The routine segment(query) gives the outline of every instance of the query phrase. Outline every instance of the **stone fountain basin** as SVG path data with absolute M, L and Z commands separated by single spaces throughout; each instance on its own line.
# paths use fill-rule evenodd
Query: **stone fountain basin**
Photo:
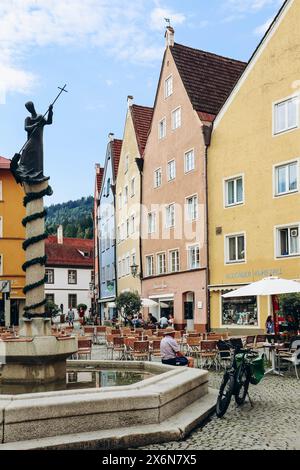
M 203 370 L 183 367 L 174 367 L 151 362 L 97 361 L 72 361 L 67 362 L 73 369 L 92 366 L 98 369 L 131 369 L 144 371 L 155 375 L 133 385 L 108 387 L 97 389 L 86 389 L 15 395 L 1 395 L 0 400 L 0 450 L 23 448 L 119 448 L 125 445 L 137 446 L 152 442 L 160 442 L 182 438 L 214 410 L 216 395 L 208 389 L 208 372 Z

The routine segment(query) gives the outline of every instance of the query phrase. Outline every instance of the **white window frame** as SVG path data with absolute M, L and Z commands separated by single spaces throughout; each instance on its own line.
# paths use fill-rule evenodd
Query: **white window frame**
M 300 256 L 300 222 L 294 222 L 296 223 L 292 223 L 281 225 L 275 226 L 274 229 L 274 259 L 276 260 L 289 259 L 296 258 Z M 292 228 L 298 229 L 298 236 L 299 240 L 298 247 L 299 252 L 294 254 L 282 255 L 279 254 L 280 250 L 280 242 L 279 231 L 285 229 L 290 229 L 288 230 L 294 229 Z
M 164 140 L 162 139 L 166 138 L 167 130 L 167 126 L 166 117 L 164 117 L 159 121 L 158 126 L 158 134 L 159 140 Z M 161 123 L 164 123 L 164 128 L 163 126 L 164 132 L 164 134 L 161 134 Z
M 136 178 L 134 177 L 132 177 L 130 186 L 131 190 L 131 197 L 134 197 L 135 195 L 135 182 Z
M 223 193 L 224 207 L 225 209 L 230 208 L 237 206 L 244 205 L 245 203 L 245 177 L 244 173 L 239 173 L 241 174 L 234 175 L 223 179 Z M 231 204 L 228 203 L 228 183 L 232 181 L 234 181 L 235 195 L 235 201 Z M 237 192 L 237 180 L 240 180 L 238 179 L 242 179 L 243 190 L 242 197 L 242 201 L 238 202 L 236 200 Z
M 128 193 L 129 193 L 128 189 L 128 185 L 127 184 L 124 188 L 124 205 L 127 205 L 128 201 Z
M 242 231 L 233 233 L 225 234 L 224 237 L 224 263 L 226 266 L 231 265 L 246 264 L 247 262 L 247 242 L 246 233 L 245 231 Z M 229 260 L 229 238 L 237 237 L 236 238 L 236 249 L 237 247 L 237 238 L 241 236 L 245 237 L 244 238 L 244 258 L 243 260 L 239 260 L 233 261 Z
M 196 165 L 195 164 L 195 152 L 194 148 L 187 150 L 184 154 L 184 173 L 187 174 L 195 170 Z M 192 151 L 193 153 L 193 168 L 188 170 L 187 169 L 187 164 L 186 166 L 187 160 L 187 154 L 191 153 Z
M 105 266 L 102 266 L 101 269 L 101 282 L 103 285 L 106 281 L 106 273 Z
M 122 276 L 122 262 L 120 258 L 118 258 L 118 278 L 121 278 Z
M 300 182 L 300 159 L 296 158 L 288 161 L 286 161 L 276 164 L 273 165 L 273 196 L 274 198 L 278 198 L 292 194 L 299 192 L 300 185 L 299 180 Z M 293 190 L 289 190 L 285 192 L 281 193 L 277 193 L 277 170 L 281 167 L 288 166 L 295 163 L 297 164 L 297 188 Z
M 188 270 L 193 271 L 191 270 L 199 269 L 201 265 L 200 254 L 200 247 L 199 243 L 195 243 L 197 244 L 193 244 L 187 245 L 187 266 Z M 193 267 L 191 267 L 190 258 L 190 250 L 193 248 L 197 248 L 198 246 L 199 252 L 199 266 Z
M 168 250 L 169 262 L 169 272 L 171 273 L 175 273 L 180 271 L 180 252 L 179 248 L 176 248 Z M 172 253 L 177 253 L 177 259 L 178 269 L 174 270 L 172 268 Z
M 124 164 L 125 169 L 124 173 L 126 174 L 128 172 L 129 166 L 129 155 L 128 153 L 125 157 L 125 166 Z
M 297 120 L 296 126 L 288 127 L 285 129 L 277 132 L 275 128 L 276 124 L 276 107 L 281 104 L 288 102 L 294 99 L 299 100 L 299 96 L 297 95 L 292 95 L 282 99 L 278 100 L 272 103 L 272 133 L 273 137 L 275 137 L 283 134 L 287 132 L 291 132 L 297 129 L 299 129 L 299 103 L 298 101 L 298 106 L 296 108 L 296 122 Z
M 165 79 L 164 84 L 164 94 L 165 100 L 173 94 L 173 75 L 171 74 Z M 168 92 L 169 88 L 168 87 L 168 83 L 171 83 L 170 90 L 169 94 Z
M 157 275 L 163 275 L 167 273 L 167 266 L 166 262 L 167 260 L 166 253 L 167 252 L 164 251 L 156 253 L 156 261 Z M 163 272 L 159 272 L 160 263 L 159 261 L 159 257 L 161 256 L 164 255 L 164 270 Z
M 130 219 L 130 233 L 131 235 L 135 233 L 135 214 L 131 214 Z
M 68 269 L 68 285 L 77 285 L 78 283 L 78 274 L 77 269 Z M 71 273 L 75 273 L 75 277 L 73 277 L 74 280 L 75 278 L 75 282 L 70 282 L 70 280 L 72 280 L 72 276 L 70 276 Z
M 47 281 L 44 283 L 52 285 L 55 283 L 55 272 L 54 268 L 46 268 L 45 270 L 45 274 L 47 277 Z M 49 282 L 48 280 L 48 276 L 47 272 L 49 272 L 50 271 L 52 275 L 52 282 Z
M 149 212 L 147 215 L 147 220 L 148 234 L 152 234 L 156 232 L 156 213 L 154 212 Z M 151 225 L 150 222 L 150 217 L 151 219 Z
M 167 229 L 174 228 L 176 223 L 176 215 L 175 202 L 168 204 L 165 207 L 165 226 Z M 172 206 L 173 210 L 173 224 L 169 224 L 170 220 L 169 215 L 171 214 L 168 212 Z
M 198 194 L 193 194 L 189 196 L 188 195 L 185 199 L 186 209 L 186 220 L 187 222 L 191 222 L 195 221 L 199 219 L 199 211 Z M 191 198 L 196 198 L 197 202 L 196 209 L 196 217 L 194 218 L 190 218 L 189 207 L 188 200 L 193 199 Z
M 149 254 L 145 256 L 146 270 L 146 277 L 150 277 L 154 275 L 155 273 L 154 258 L 154 254 Z M 151 258 L 152 260 L 152 272 L 153 273 L 149 274 L 148 265 L 148 259 Z
M 161 167 L 154 170 L 154 187 L 155 189 L 161 187 L 162 185 L 162 169 Z M 161 184 L 157 185 L 157 180 L 156 176 L 159 171 L 160 175 L 160 183 Z
M 168 182 L 174 181 L 176 177 L 176 161 L 177 160 L 173 159 L 167 162 L 167 178 Z M 172 162 L 174 164 L 173 169 L 173 177 L 171 177 L 172 175 L 171 166 Z
M 173 110 L 172 109 L 171 116 L 171 120 L 172 130 L 174 131 L 180 128 L 182 124 L 182 117 L 181 106 L 178 106 L 178 107 Z M 177 123 L 177 116 L 176 114 L 179 110 L 179 116 L 178 125 L 176 125 Z

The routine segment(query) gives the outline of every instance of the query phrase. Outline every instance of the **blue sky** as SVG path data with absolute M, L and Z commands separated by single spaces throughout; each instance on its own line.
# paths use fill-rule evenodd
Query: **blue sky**
M 175 40 L 180 43 L 242 60 L 248 60 L 270 22 L 282 4 L 281 0 L 127 0 L 6 0 L 0 1 L 0 155 L 11 158 L 22 146 L 26 137 L 23 127 L 26 112 L 23 104 L 29 100 L 34 101 L 38 112 L 43 113 L 57 93 L 57 87 L 67 82 L 69 93 L 64 95 L 54 108 L 54 125 L 45 129 L 45 174 L 50 175 L 54 194 L 51 198 L 47 198 L 47 204 L 76 199 L 93 193 L 94 181 L 94 163 L 104 161 L 108 133 L 114 132 L 116 137 L 122 138 L 126 108 L 127 95 L 132 94 L 137 104 L 152 106 L 154 99 L 164 47 L 164 17 L 169 17 L 175 29 Z

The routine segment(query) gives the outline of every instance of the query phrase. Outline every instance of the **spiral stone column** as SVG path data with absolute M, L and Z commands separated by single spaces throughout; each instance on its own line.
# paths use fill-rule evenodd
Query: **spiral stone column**
M 46 261 L 45 250 L 45 240 L 47 236 L 45 232 L 45 218 L 46 212 L 44 208 L 43 196 L 52 194 L 52 190 L 47 181 L 34 185 L 24 184 L 25 193 L 24 204 L 26 208 L 26 216 L 22 222 L 26 230 L 26 238 L 23 244 L 26 256 L 25 257 L 26 261 L 23 266 L 24 271 L 26 271 L 26 284 L 23 291 L 26 295 L 26 303 L 24 317 L 29 319 L 34 318 L 45 318 L 45 291 L 44 287 L 45 281 L 45 265 Z

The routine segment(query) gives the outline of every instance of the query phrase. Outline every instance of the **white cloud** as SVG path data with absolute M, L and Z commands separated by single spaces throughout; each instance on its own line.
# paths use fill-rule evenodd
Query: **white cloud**
M 271 24 L 273 20 L 273 18 L 269 18 L 266 22 L 256 28 L 255 27 L 254 34 L 258 36 L 263 36 L 266 32 Z
M 31 50 L 45 46 L 97 47 L 102 48 L 117 59 L 146 64 L 160 58 L 163 47 L 163 38 L 159 44 L 150 29 L 161 30 L 165 24 L 163 17 L 171 17 L 174 25 L 183 23 L 186 19 L 183 14 L 160 7 L 157 0 L 131 0 L 125 4 L 122 0 L 0 0 L 0 89 L 4 87 L 9 91 L 27 92 L 36 81 L 36 77 L 31 73 L 25 71 L 23 65 Z M 146 18 L 151 18 L 148 25 Z

